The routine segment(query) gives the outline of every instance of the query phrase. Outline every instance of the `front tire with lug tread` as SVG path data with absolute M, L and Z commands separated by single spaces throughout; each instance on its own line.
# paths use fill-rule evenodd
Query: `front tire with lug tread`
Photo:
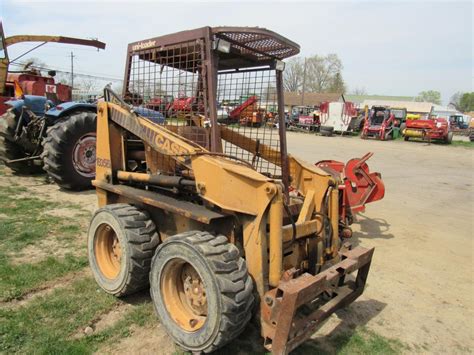
M 252 316 L 252 306 L 254 302 L 253 289 L 253 282 L 248 273 L 245 260 L 240 257 L 238 248 L 229 242 L 224 235 L 215 236 L 206 232 L 192 231 L 173 236 L 164 241 L 157 249 L 152 262 L 150 276 L 151 294 L 158 317 L 168 333 L 180 347 L 193 352 L 211 352 L 221 347 L 237 337 L 243 330 Z
M 151 261 L 159 241 L 159 237 L 155 225 L 147 213 L 133 206 L 126 204 L 111 204 L 97 210 L 91 221 L 88 233 L 88 249 L 89 263 L 95 278 L 100 287 L 108 293 L 119 297 L 131 294 L 145 288 L 149 285 L 149 274 Z

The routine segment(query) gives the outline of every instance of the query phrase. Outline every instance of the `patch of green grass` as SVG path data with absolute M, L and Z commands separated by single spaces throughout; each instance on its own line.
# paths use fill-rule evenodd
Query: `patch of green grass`
M 55 290 L 51 295 L 33 300 L 25 306 L 11 310 L 4 309 L 0 311 L 0 352 L 11 353 L 16 352 L 42 354 L 86 354 L 94 352 L 101 343 L 115 341 L 130 335 L 130 326 L 134 324 L 143 326 L 156 321 L 153 309 L 149 301 L 135 307 L 116 323 L 105 329 L 89 336 L 84 336 L 79 338 L 75 335 L 91 324 L 102 314 L 110 310 L 120 303 L 121 301 L 99 290 L 93 279 L 87 278 L 82 280 L 78 280 L 68 287 Z
M 81 233 L 83 229 L 80 225 L 80 220 L 49 215 L 44 212 L 57 208 L 59 204 L 28 196 L 25 188 L 9 186 L 0 188 L 0 301 L 7 301 L 18 298 L 39 287 L 42 283 L 49 281 L 85 267 L 87 263 L 84 251 L 77 256 L 69 255 L 63 258 L 48 257 L 35 263 L 28 263 L 27 259 L 15 265 L 9 258 L 23 256 L 22 252 L 25 247 L 32 245 L 40 247 L 41 240 L 53 236 L 58 246 L 70 246 Z M 18 192 L 26 193 L 18 198 Z M 43 253 L 48 256 L 48 250 Z
M 451 146 L 461 147 L 474 148 L 474 142 L 468 141 L 453 140 L 451 143 Z
M 310 353 L 351 355 L 354 354 L 381 354 L 385 355 L 401 353 L 407 347 L 398 340 L 384 337 L 364 327 L 360 327 L 351 332 L 347 332 L 329 336 L 328 338 L 323 340 L 324 344 L 318 340 L 311 340 L 304 343 L 303 345 L 296 349 L 295 354 L 306 354 Z
M 3 253 L 19 253 L 25 247 L 35 243 L 48 236 L 52 235 L 56 236 L 58 241 L 65 240 L 75 236 L 83 230 L 76 219 L 53 216 L 43 213 L 49 210 L 57 208 L 57 204 L 52 202 L 46 201 L 33 197 L 23 197 L 13 198 L 20 192 L 24 192 L 26 189 L 9 187 L 2 187 L 0 190 L 0 213 L 2 216 L 2 222 L 0 225 L 0 234 L 2 237 L 0 244 Z
M 88 263 L 87 258 L 83 257 L 79 258 L 68 255 L 64 258 L 56 258 L 50 257 L 37 263 L 20 263 L 17 265 L 10 264 L 6 256 L 0 254 L 0 301 L 9 301 L 16 298 L 19 298 L 38 287 L 43 283 L 65 275 L 70 272 L 79 270 L 85 267 Z
M 15 352 L 40 354 L 69 353 L 87 353 L 87 343 L 68 339 L 79 329 L 86 326 L 101 314 L 114 306 L 119 301 L 115 298 L 100 291 L 93 279 L 88 278 L 74 282 L 71 286 L 53 291 L 50 295 L 33 300 L 25 306 L 17 309 L 0 309 L 0 352 L 9 353 Z

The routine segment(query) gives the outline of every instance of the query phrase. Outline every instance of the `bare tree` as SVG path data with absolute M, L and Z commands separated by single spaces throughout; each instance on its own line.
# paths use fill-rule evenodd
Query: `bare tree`
M 355 87 L 354 89 L 349 92 L 353 95 L 367 95 L 367 92 L 365 88 L 363 87 Z
M 453 94 L 450 99 L 449 104 L 454 106 L 456 110 L 460 110 L 460 105 L 461 99 L 463 95 L 463 93 L 461 92 L 457 92 Z
M 92 78 L 84 78 L 78 83 L 77 88 L 85 91 L 92 92 L 99 90 L 100 86 L 98 81 L 96 79 Z
M 284 75 L 284 90 L 290 92 L 297 92 L 301 90 L 303 81 L 304 69 L 304 58 L 297 57 L 289 60 L 286 64 Z
M 284 88 L 286 91 L 299 92 L 303 90 L 303 82 L 305 82 L 305 92 L 337 92 L 344 93 L 346 89 L 342 76 L 342 72 L 343 66 L 341 61 L 336 54 L 329 54 L 326 56 L 320 56 L 316 55 L 306 58 L 306 62 L 303 58 L 296 57 L 288 61 L 286 67 L 284 74 Z
M 341 73 L 343 66 L 341 61 L 336 54 L 329 54 L 326 56 L 320 56 L 316 55 L 307 59 L 307 71 L 306 86 L 308 92 L 327 92 L 332 90 L 336 80 L 337 82 L 337 86 L 341 87 L 342 78 Z

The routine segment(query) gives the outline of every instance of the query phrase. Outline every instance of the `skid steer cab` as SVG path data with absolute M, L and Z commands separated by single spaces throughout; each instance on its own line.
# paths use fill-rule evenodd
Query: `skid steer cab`
M 286 354 L 310 337 L 323 321 L 336 310 L 354 301 L 364 290 L 374 250 L 349 245 L 346 231 L 352 221 L 341 213 L 343 176 L 306 162 L 287 152 L 282 78 L 285 65 L 283 60 L 299 53 L 299 46 L 283 36 L 262 28 L 238 27 L 203 27 L 128 44 L 125 73 L 126 80 L 121 97 L 108 88 L 104 91 L 105 101 L 98 103 L 96 177 L 93 183 L 97 193 L 99 208 L 92 218 L 88 232 L 88 251 L 90 266 L 97 282 L 103 290 L 119 297 L 149 288 L 157 315 L 169 335 L 182 347 L 193 352 L 211 352 L 234 340 L 244 329 L 251 318 L 255 316 L 261 326 L 262 343 L 268 351 L 277 354 Z M 146 106 L 164 96 L 192 98 L 185 111 L 171 110 L 164 105 L 152 106 L 164 115 L 164 122 L 157 123 L 136 111 L 133 106 Z M 252 109 L 261 113 L 262 125 L 248 125 L 243 118 L 249 113 L 241 105 L 252 97 Z M 218 121 L 218 108 L 233 102 L 232 119 Z M 266 122 L 271 113 L 277 112 L 278 130 Z M 367 173 L 365 162 L 358 161 L 362 173 Z

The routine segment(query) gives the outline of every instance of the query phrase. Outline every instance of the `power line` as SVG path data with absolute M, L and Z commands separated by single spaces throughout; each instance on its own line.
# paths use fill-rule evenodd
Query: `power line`
M 84 77 L 97 79 L 113 81 L 119 82 L 118 81 L 122 82 L 124 80 L 118 78 L 105 76 L 95 75 L 80 73 L 75 72 L 74 75 L 80 77 Z M 43 70 L 54 70 L 59 73 L 63 74 L 67 74 L 71 75 L 72 73 L 71 71 L 56 69 L 52 67 L 48 67 L 36 66 L 31 66 L 36 69 Z M 21 67 L 25 65 L 27 63 L 13 63 L 10 65 L 13 65 Z

